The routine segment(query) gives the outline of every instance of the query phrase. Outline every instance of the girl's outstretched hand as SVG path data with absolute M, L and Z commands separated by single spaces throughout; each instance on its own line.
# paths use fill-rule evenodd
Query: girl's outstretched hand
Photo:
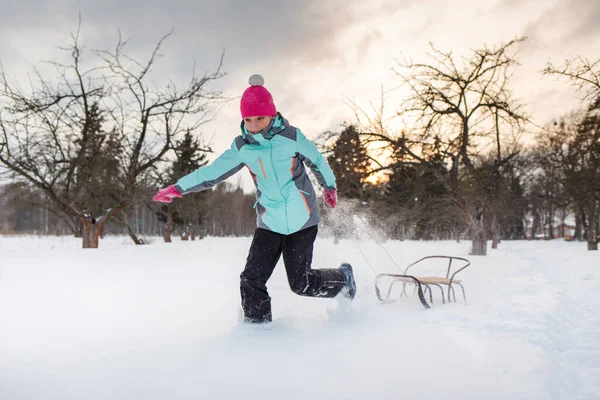
M 166 203 L 171 203 L 173 198 L 181 198 L 182 196 L 181 194 L 174 185 L 171 185 L 167 187 L 160 190 L 154 195 L 153 200 L 154 201 L 156 201 Z
M 336 206 L 337 202 L 337 191 L 336 189 L 332 189 L 330 190 L 326 190 L 325 189 L 323 199 L 324 197 L 324 202 L 333 209 Z

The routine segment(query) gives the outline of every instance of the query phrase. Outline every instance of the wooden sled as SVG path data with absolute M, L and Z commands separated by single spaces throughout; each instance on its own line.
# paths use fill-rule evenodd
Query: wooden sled
M 384 273 L 376 275 L 375 285 L 376 295 L 381 302 L 388 303 L 396 301 L 392 299 L 392 292 L 397 283 L 401 283 L 400 298 L 409 296 L 407 289 L 413 287 L 413 294 L 416 291 L 421 302 L 425 308 L 430 308 L 433 303 L 433 298 L 432 287 L 436 287 L 440 290 L 442 303 L 456 301 L 454 285 L 461 288 L 464 301 L 466 304 L 466 297 L 464 288 L 460 280 L 455 279 L 456 275 L 471 264 L 467 259 L 459 257 L 437 255 L 424 257 L 408 265 L 405 269 L 403 274 L 392 274 Z M 408 273 L 410 268 L 430 259 L 443 259 L 448 260 L 445 276 L 416 276 Z

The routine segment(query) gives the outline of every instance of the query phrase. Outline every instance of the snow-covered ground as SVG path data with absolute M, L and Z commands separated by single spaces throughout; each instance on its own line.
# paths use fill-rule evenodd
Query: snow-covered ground
M 284 269 L 279 265 L 269 283 L 275 321 L 270 327 L 250 327 L 240 323 L 238 282 L 251 238 L 207 238 L 201 241 L 166 244 L 159 239 L 146 246 L 135 246 L 126 238 L 104 238 L 98 250 L 81 250 L 79 240 L 71 238 L 0 237 L 0 400 L 51 399 L 413 399 L 600 399 L 600 253 L 586 251 L 585 244 L 560 241 L 504 242 L 485 257 L 468 256 L 469 242 L 385 242 L 385 248 L 401 266 L 426 255 L 443 254 L 467 257 L 473 264 L 461 273 L 469 303 L 437 304 L 431 309 L 423 309 L 414 296 L 392 304 L 379 304 L 374 293 L 374 275 L 354 241 L 344 240 L 335 246 L 330 239 L 317 239 L 313 267 L 334 267 L 347 260 L 354 265 L 359 286 L 357 297 L 349 309 L 334 299 L 299 298 L 288 289 Z M 357 244 L 377 272 L 398 271 L 375 241 L 364 240 Z

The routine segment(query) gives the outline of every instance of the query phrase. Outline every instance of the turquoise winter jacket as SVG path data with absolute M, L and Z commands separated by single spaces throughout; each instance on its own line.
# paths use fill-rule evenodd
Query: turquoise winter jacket
M 268 127 L 260 133 L 254 134 L 247 132 L 243 120 L 241 126 L 242 134 L 234 139 L 231 147 L 209 165 L 198 169 L 178 180 L 176 184 L 177 189 L 183 194 L 200 191 L 216 185 L 236 173 L 244 167 L 248 168 L 256 188 L 256 197 L 257 227 L 284 234 L 290 234 L 319 223 L 320 215 L 315 191 L 306 171 L 305 165 L 310 168 L 321 186 L 326 189 L 336 189 L 336 182 L 332 171 L 324 158 L 313 143 L 299 129 L 290 125 L 279 113 Z

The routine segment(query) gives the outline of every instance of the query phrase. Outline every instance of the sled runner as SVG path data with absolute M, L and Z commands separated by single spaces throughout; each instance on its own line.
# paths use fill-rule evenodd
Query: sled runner
M 399 298 L 405 297 L 409 296 L 409 292 L 412 287 L 412 295 L 416 291 L 421 302 L 425 308 L 430 308 L 433 303 L 433 295 L 432 287 L 437 287 L 441 294 L 442 303 L 456 301 L 455 286 L 459 286 L 462 292 L 463 298 L 466 304 L 466 297 L 464 288 L 459 280 L 455 279 L 456 275 L 471 264 L 467 259 L 459 257 L 438 255 L 424 257 L 408 265 L 404 270 L 404 274 L 397 274 L 383 273 L 376 275 L 375 286 L 376 294 L 379 300 L 385 303 L 395 302 L 398 298 L 392 300 L 392 292 L 395 286 L 399 286 Z M 430 260 L 433 259 L 444 259 L 448 261 L 445 276 L 417 276 L 409 274 L 409 269 L 414 266 L 423 265 L 425 260 Z M 425 298 L 428 294 L 429 302 Z M 398 283 L 402 285 L 395 285 Z

